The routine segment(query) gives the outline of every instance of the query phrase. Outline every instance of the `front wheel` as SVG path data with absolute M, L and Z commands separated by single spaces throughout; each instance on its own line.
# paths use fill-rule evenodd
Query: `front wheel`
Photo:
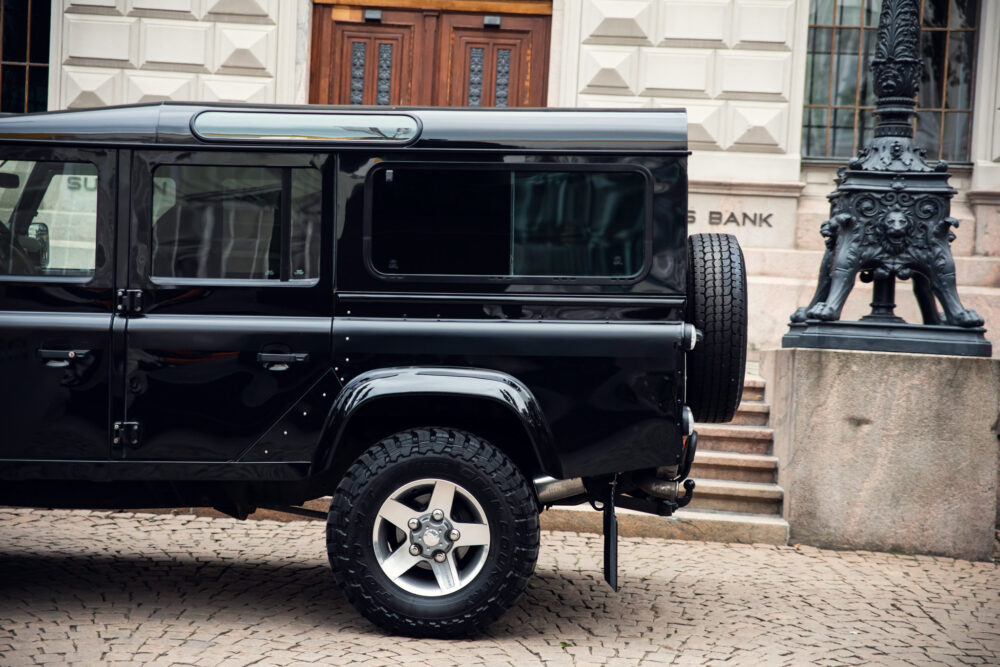
M 430 637 L 466 636 L 479 632 L 516 602 L 534 570 L 539 544 L 538 508 L 528 482 L 508 458 L 490 444 L 466 432 L 440 428 L 417 428 L 394 434 L 371 447 L 348 469 L 332 500 L 327 525 L 327 550 L 334 576 L 349 601 L 370 620 L 393 633 Z

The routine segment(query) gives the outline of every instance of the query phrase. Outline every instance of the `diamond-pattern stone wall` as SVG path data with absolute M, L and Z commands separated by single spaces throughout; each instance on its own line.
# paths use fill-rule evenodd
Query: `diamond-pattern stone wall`
M 790 145 L 793 60 L 796 9 L 794 0 L 580 0 L 578 76 L 575 99 L 558 100 L 561 105 L 688 107 L 692 148 L 698 150 L 784 153 L 799 147 Z M 566 13 L 576 12 L 575 3 L 566 2 Z M 563 70 L 573 66 L 571 62 L 562 62 Z M 566 34 L 565 39 L 571 43 L 576 35 Z
M 53 40 L 49 108 L 54 109 L 175 100 L 274 102 L 295 102 L 296 41 L 300 32 L 296 24 L 298 3 L 294 0 L 55 0 L 53 15 Z

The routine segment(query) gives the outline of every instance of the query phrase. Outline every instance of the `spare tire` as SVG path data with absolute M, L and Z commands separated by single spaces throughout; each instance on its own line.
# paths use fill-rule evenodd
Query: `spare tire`
M 687 401 L 696 421 L 717 423 L 731 421 L 741 400 L 745 373 L 747 338 L 747 282 L 743 255 L 736 237 L 726 234 L 693 234 L 688 240 L 687 285 L 687 318 L 702 334 L 702 339 L 687 356 Z

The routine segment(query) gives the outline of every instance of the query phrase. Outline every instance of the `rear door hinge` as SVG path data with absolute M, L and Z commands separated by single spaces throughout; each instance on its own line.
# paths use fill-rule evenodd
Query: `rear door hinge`
M 142 314 L 143 308 L 143 294 L 141 290 L 133 289 L 118 289 L 116 295 L 116 312 L 120 315 L 138 315 Z
M 140 445 L 140 423 L 135 421 L 122 421 L 114 423 L 112 443 L 113 448 L 120 449 L 127 446 L 133 448 L 138 448 Z

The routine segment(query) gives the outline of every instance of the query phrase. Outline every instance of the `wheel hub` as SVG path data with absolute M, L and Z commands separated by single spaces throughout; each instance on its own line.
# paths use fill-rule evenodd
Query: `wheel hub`
M 409 535 L 410 543 L 418 548 L 411 551 L 415 555 L 419 555 L 427 559 L 431 559 L 438 554 L 447 554 L 453 547 L 458 538 L 458 534 L 445 514 L 439 508 L 413 519 L 409 523 L 410 530 Z

